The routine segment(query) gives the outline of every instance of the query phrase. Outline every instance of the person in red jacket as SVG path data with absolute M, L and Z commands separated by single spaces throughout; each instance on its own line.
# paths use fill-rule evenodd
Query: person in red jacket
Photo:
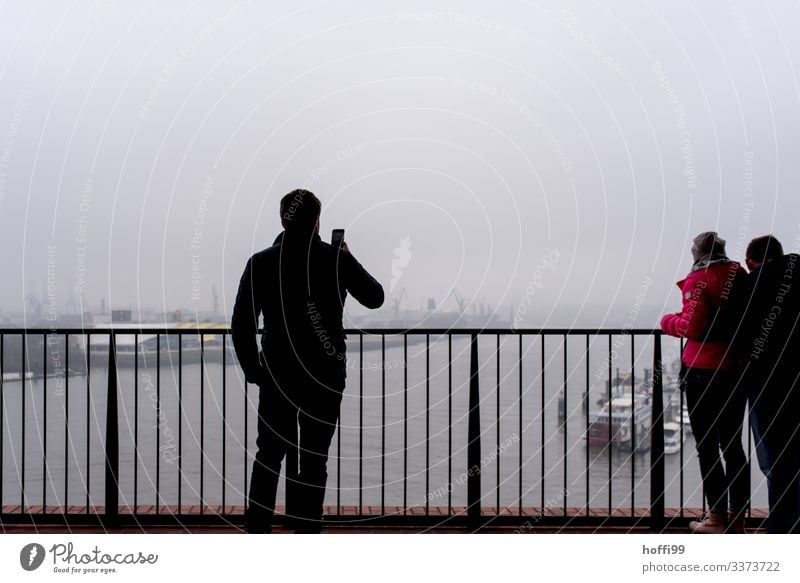
M 690 522 L 690 531 L 697 533 L 743 533 L 744 516 L 750 503 L 749 466 L 742 444 L 742 427 L 746 403 L 746 389 L 740 381 L 740 367 L 723 322 L 729 316 L 717 318 L 735 286 L 747 274 L 739 263 L 729 260 L 725 252 L 725 241 L 714 232 L 703 232 L 694 239 L 692 250 L 694 262 L 690 273 L 678 283 L 683 302 L 681 312 L 663 315 L 660 326 L 665 334 L 686 339 L 682 360 L 681 388 L 685 393 L 704 488 L 709 510 L 702 519 Z M 725 463 L 723 468 L 720 451 Z

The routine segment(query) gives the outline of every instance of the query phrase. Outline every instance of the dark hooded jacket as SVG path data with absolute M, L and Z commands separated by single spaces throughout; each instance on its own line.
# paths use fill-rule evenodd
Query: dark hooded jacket
M 759 268 L 752 271 L 744 280 L 744 285 L 737 287 L 735 298 L 738 313 L 744 314 L 734 340 L 736 348 L 744 363 L 748 387 L 756 399 L 756 404 L 768 417 L 785 418 L 786 423 L 778 422 L 775 426 L 782 426 L 796 432 L 800 417 L 800 313 L 800 254 L 788 254 L 765 263 Z
M 310 377 L 340 386 L 346 375 L 345 338 L 342 321 L 344 304 L 348 293 L 367 308 L 379 308 L 384 302 L 384 292 L 382 287 L 349 252 L 337 249 L 321 240 L 317 234 L 307 235 L 285 231 L 272 246 L 253 255 L 247 262 L 240 281 L 231 323 L 234 348 L 248 382 L 262 384 L 266 375 L 297 381 Z M 260 354 L 254 341 L 258 328 L 259 314 L 264 318 Z

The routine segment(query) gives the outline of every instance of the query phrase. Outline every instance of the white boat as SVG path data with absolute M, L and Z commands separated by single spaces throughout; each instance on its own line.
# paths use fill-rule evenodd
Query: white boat
M 121 367 L 151 366 L 160 360 L 161 366 L 175 364 L 179 361 L 188 364 L 200 362 L 201 356 L 207 362 L 222 362 L 224 351 L 229 365 L 237 362 L 232 340 L 228 337 L 223 351 L 223 333 L 213 329 L 224 326 L 217 323 L 145 323 L 141 324 L 129 323 L 122 324 L 116 323 L 111 326 L 105 325 L 96 326 L 100 328 L 113 327 L 117 332 L 115 336 L 116 357 L 117 365 Z M 90 351 L 92 366 L 107 363 L 109 351 L 109 334 L 91 334 Z M 138 329 L 148 327 L 190 332 L 181 334 L 166 334 L 132 333 Z M 196 334 L 190 333 L 196 330 Z M 203 341 L 201 348 L 201 336 Z
M 675 421 L 664 422 L 664 454 L 675 454 L 680 452 L 684 441 L 685 441 L 685 434 L 681 430 L 681 425 Z
M 4 372 L 2 375 L 2 382 L 14 381 L 18 381 L 22 380 L 22 376 L 20 372 Z M 32 371 L 25 371 L 25 379 L 27 380 L 32 379 L 34 375 Z
M 625 451 L 645 452 L 649 450 L 650 444 L 651 409 L 649 396 L 637 393 L 633 397 L 628 393 L 612 398 L 610 402 L 606 402 L 600 411 L 591 413 L 589 427 L 586 433 L 587 446 L 604 446 L 611 445 Z

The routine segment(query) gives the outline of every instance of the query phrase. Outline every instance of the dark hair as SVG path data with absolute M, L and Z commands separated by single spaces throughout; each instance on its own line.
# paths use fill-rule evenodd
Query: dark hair
M 772 259 L 780 257 L 784 254 L 782 246 L 778 239 L 772 235 L 766 235 L 753 239 L 749 244 L 746 251 L 746 258 L 760 264 Z
M 321 212 L 321 204 L 318 198 L 310 191 L 301 189 L 297 189 L 287 194 L 281 199 L 280 206 L 281 223 L 284 229 L 298 229 L 309 230 L 313 229 Z

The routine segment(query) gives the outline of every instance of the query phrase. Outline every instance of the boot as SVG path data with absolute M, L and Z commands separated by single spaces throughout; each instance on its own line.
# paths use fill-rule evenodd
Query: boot
M 708 512 L 701 521 L 690 521 L 689 528 L 692 533 L 699 534 L 722 534 L 726 531 L 727 523 L 727 514 L 711 512 Z
M 736 514 L 729 512 L 727 517 L 728 519 L 728 525 L 726 533 L 731 534 L 747 534 L 744 525 L 745 520 L 744 518 L 744 514 Z

